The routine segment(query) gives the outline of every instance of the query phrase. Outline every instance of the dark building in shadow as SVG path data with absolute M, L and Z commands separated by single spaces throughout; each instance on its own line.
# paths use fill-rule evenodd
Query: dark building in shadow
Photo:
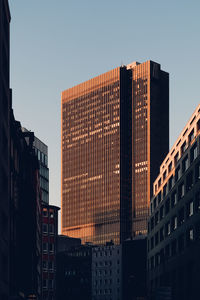
M 150 299 L 155 299 L 162 300 L 166 299 L 173 300 L 191 300 L 199 298 L 200 290 L 199 282 L 200 272 L 200 262 L 199 258 L 200 244 L 200 104 L 181 133 L 179 137 L 160 167 L 160 173 L 154 183 L 154 195 L 151 200 L 151 212 L 148 224 L 148 287 Z
M 125 299 L 134 300 L 145 300 L 147 295 L 146 282 L 146 273 L 147 241 L 147 237 L 142 235 L 132 240 L 127 240 L 118 246 L 110 242 L 103 246 L 94 246 L 92 249 L 92 300 L 127 300 Z
M 0 0 L 0 299 L 7 300 L 9 296 L 9 289 L 10 285 L 9 278 L 9 268 L 10 264 L 9 260 L 9 251 L 10 243 L 9 239 L 10 223 L 10 217 L 9 213 L 10 209 L 9 195 L 10 185 L 10 168 L 9 164 L 10 142 L 10 119 L 11 99 L 11 95 L 9 73 L 10 42 L 9 37 L 10 27 L 9 29 L 10 19 L 10 15 L 9 8 L 7 0 Z
M 60 300 L 67 299 L 76 300 L 80 299 L 87 300 L 91 300 L 92 294 L 92 273 L 91 269 L 92 263 L 92 245 L 80 245 L 78 246 L 73 246 L 67 250 L 57 254 L 57 295 L 56 300 Z M 77 243 L 79 243 L 79 239 L 77 239 Z
M 11 183 L 10 196 L 10 278 L 10 296 L 17 299 L 21 297 L 26 299 L 29 295 L 33 295 L 39 300 L 41 296 L 41 195 L 39 177 L 39 164 L 33 147 L 34 137 L 34 133 L 30 132 L 26 133 L 22 132 L 21 125 L 17 120 L 16 122 L 12 113 L 10 123 L 11 127 L 10 142 L 10 179 Z
M 42 263 L 42 274 L 41 278 L 42 282 L 42 300 L 55 300 L 56 294 L 56 285 L 57 263 L 56 259 L 57 257 L 57 248 L 58 226 L 58 212 L 59 208 L 57 207 L 43 202 L 42 205 L 42 253 L 41 257 Z

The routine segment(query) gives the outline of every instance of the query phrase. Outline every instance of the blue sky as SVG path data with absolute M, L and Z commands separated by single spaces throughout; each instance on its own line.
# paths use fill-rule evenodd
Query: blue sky
M 57 0 L 10 0 L 11 19 L 11 86 L 13 90 L 13 105 L 16 118 L 21 121 L 22 125 L 31 130 L 49 146 L 50 190 L 50 203 L 60 206 L 60 97 L 61 91 L 118 66 L 135 61 L 143 62 L 149 59 L 153 60 L 161 64 L 162 69 L 170 73 L 170 147 L 174 143 L 179 134 L 200 101 L 200 38 L 200 20 L 199 16 L 200 8 L 200 1 L 143 0 L 137 1 L 97 0 Z

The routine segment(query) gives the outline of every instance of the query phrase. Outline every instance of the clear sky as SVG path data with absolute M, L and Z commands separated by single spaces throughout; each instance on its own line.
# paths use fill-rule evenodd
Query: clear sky
M 49 149 L 50 187 L 50 203 L 60 206 L 60 95 L 62 91 L 75 85 L 116 67 L 135 61 L 143 62 L 150 59 L 161 64 L 162 69 L 170 73 L 170 145 L 171 147 L 200 101 L 200 0 L 185 1 L 157 0 L 100 0 L 10 0 L 11 19 L 11 86 L 13 90 L 13 105 L 16 119 L 20 120 L 23 126 L 35 132 L 36 136 L 46 143 Z

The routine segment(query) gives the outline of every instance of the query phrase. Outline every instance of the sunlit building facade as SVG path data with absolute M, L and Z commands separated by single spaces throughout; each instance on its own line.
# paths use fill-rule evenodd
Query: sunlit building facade
M 147 233 L 147 219 L 149 208 L 150 199 L 153 193 L 153 183 L 159 171 L 160 164 L 168 152 L 169 146 L 169 74 L 160 69 L 160 65 L 151 61 L 144 62 L 146 63 L 134 65 L 130 64 L 127 68 L 131 68 L 132 74 L 131 78 L 132 80 L 132 161 L 132 232 L 133 236 Z
M 168 74 L 160 70 L 160 65 L 149 61 L 142 64 L 135 63 L 117 68 L 63 92 L 62 97 L 62 224 L 62 234 L 80 238 L 84 242 L 88 241 L 99 244 L 112 240 L 117 244 L 131 236 L 146 232 L 146 228 L 150 194 L 151 172 L 155 179 L 156 170 L 168 151 L 169 92 L 168 79 Z M 151 128 L 155 129 L 155 136 L 151 136 Z M 153 140 L 154 146 L 149 140 Z

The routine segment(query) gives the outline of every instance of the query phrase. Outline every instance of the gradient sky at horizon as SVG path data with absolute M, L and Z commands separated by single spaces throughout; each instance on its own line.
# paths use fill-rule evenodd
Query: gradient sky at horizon
M 200 1 L 177 1 L 143 0 L 139 1 L 97 0 L 61 0 L 57 1 L 53 0 L 10 0 L 11 22 L 11 87 L 13 91 L 13 104 L 15 117 L 28 129 L 34 131 L 36 136 L 46 143 L 49 149 L 50 187 L 50 203 L 60 206 L 60 117 L 61 91 L 121 65 L 136 61 L 143 62 L 150 59 L 161 64 L 162 69 L 170 73 L 170 147 L 171 147 L 195 109 L 200 102 L 199 90 L 200 82 L 200 20 L 199 16 L 200 6 Z

